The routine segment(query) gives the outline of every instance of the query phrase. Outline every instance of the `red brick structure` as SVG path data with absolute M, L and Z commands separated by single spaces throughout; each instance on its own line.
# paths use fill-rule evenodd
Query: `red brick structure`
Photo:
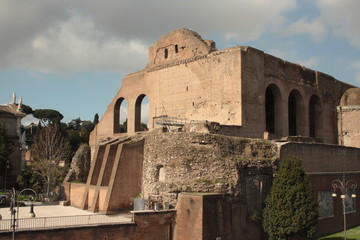
M 64 240 L 62 239 L 75 240 L 79 239 L 94 240 L 102 239 L 111 240 L 169 240 L 173 230 L 176 212 L 172 210 L 164 211 L 152 212 L 146 211 L 133 213 L 133 223 L 104 224 L 88 226 L 78 226 L 62 228 L 48 229 L 18 230 L 15 235 L 17 240 L 26 240 L 30 239 L 43 240 Z M 0 232 L 0 240 L 7 240 L 11 238 L 12 232 Z
M 132 199 L 140 192 L 143 197 L 169 204 L 177 208 L 177 218 L 174 228 L 168 239 L 237 239 L 264 239 L 260 218 L 265 198 L 270 188 L 273 175 L 282 159 L 289 156 L 300 157 L 313 185 L 314 195 L 319 204 L 319 221 L 317 236 L 342 229 L 340 200 L 331 198 L 332 189 L 331 181 L 344 175 L 359 182 L 360 171 L 359 148 L 360 130 L 357 113 L 360 105 L 360 91 L 349 84 L 344 83 L 330 76 L 278 58 L 251 47 L 236 47 L 218 51 L 213 41 L 202 39 L 196 32 L 186 29 L 178 29 L 163 36 L 150 48 L 148 65 L 142 70 L 125 76 L 121 87 L 109 105 L 104 115 L 91 134 L 90 143 L 92 150 L 92 165 L 86 185 L 67 184 L 67 197 L 74 206 L 106 213 L 130 208 Z M 149 132 L 142 132 L 140 125 L 142 102 L 146 96 L 149 100 Z M 128 104 L 127 133 L 120 133 L 120 108 L 126 100 Z M 360 224 L 360 213 L 354 205 L 347 214 L 349 226 Z M 202 194 L 181 194 L 184 192 L 202 192 Z

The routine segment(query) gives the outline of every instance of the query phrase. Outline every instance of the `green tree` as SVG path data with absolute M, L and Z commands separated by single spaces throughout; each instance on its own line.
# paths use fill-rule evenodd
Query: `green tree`
M 63 115 L 59 112 L 55 110 L 51 109 L 38 109 L 34 111 L 33 116 L 41 121 L 41 122 L 43 126 L 47 126 L 51 124 L 58 124 L 63 119 Z
M 29 106 L 24 104 L 22 104 L 21 109 L 23 113 L 29 114 L 33 114 L 34 113 L 33 109 Z
M 94 126 L 98 124 L 99 122 L 99 116 L 97 112 L 94 116 L 93 124 Z
M 68 128 L 73 130 L 77 130 L 79 131 L 81 127 L 82 120 L 79 118 L 81 117 L 74 119 L 70 122 L 68 124 Z
M 71 151 L 75 153 L 80 145 L 81 145 L 82 141 L 82 137 L 80 135 L 80 131 L 72 130 L 67 130 L 67 137 L 69 141 Z
M 265 206 L 263 214 L 263 225 L 265 232 L 267 232 L 270 240 L 290 239 L 298 235 L 307 237 L 311 237 L 314 233 L 317 222 L 317 210 L 314 201 L 310 183 L 306 174 L 302 166 L 302 160 L 295 158 L 287 158 L 282 160 L 280 168 L 275 177 L 270 192 L 265 201 Z
M 33 166 L 34 168 L 44 180 L 46 184 L 46 195 L 49 196 L 51 186 L 55 184 L 59 178 L 64 174 L 64 170 L 61 164 L 65 162 L 68 158 L 70 151 L 69 145 L 66 139 L 63 135 L 59 128 L 59 124 L 53 124 L 43 128 L 36 136 L 32 148 Z
M 5 171 L 9 164 L 10 158 L 10 156 L 12 153 L 13 152 L 11 148 L 12 144 L 9 140 L 7 136 L 7 131 L 5 125 L 1 124 L 0 125 L 0 175 L 6 177 Z
M 119 124 L 120 129 L 120 133 L 124 133 L 127 132 L 127 120 L 128 122 L 127 118 L 123 123 L 124 124 Z
M 95 125 L 94 126 L 93 122 L 89 121 L 82 121 L 80 130 L 80 134 L 82 138 L 82 142 L 84 143 L 88 143 L 89 139 L 89 136 L 92 130 L 94 129 Z
M 25 164 L 21 171 L 20 175 L 18 175 L 17 179 L 17 183 L 18 183 L 20 188 L 24 189 L 25 188 L 31 188 L 35 190 L 37 192 L 41 192 L 43 191 L 44 181 L 43 179 L 36 170 L 33 165 L 31 165 Z
M 69 141 L 71 148 L 71 149 L 74 153 L 82 143 L 88 143 L 89 139 L 90 132 L 94 129 L 94 125 L 93 122 L 87 120 L 83 121 L 79 118 L 76 118 L 67 124 L 67 130 L 66 130 Z

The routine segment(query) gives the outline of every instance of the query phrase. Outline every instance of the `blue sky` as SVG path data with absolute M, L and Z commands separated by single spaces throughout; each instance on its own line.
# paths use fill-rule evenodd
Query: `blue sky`
M 0 0 L 0 105 L 11 101 L 12 93 L 16 92 L 18 98 L 23 97 L 23 103 L 35 109 L 56 109 L 64 115 L 63 122 L 69 123 L 72 119 L 79 117 L 83 120 L 93 120 L 94 114 L 102 115 L 120 87 L 124 75 L 144 68 L 147 63 L 148 49 L 155 41 L 168 32 L 181 27 L 189 28 L 199 33 L 203 38 L 215 40 L 218 50 L 238 45 L 254 47 L 276 56 L 331 75 L 342 81 L 360 86 L 360 7 L 360 1 L 356 0 L 185 0 L 153 0 L 149 1 L 131 0 L 79 0 L 75 1 L 67 0 L 60 1 L 38 0 L 27 1 L 15 0 Z M 32 119 L 26 118 L 25 125 Z

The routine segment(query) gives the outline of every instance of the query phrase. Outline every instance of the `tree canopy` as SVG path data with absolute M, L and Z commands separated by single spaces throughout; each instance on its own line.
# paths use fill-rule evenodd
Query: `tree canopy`
M 98 124 L 99 122 L 99 116 L 97 112 L 94 116 L 94 118 L 93 122 L 94 126 Z
M 267 232 L 270 240 L 288 239 L 298 235 L 308 237 L 310 237 L 314 234 L 318 216 L 316 207 L 314 203 L 313 194 L 309 180 L 302 166 L 302 160 L 295 158 L 287 158 L 282 160 L 279 171 L 276 174 L 270 192 L 265 201 L 265 206 L 263 214 L 263 225 L 265 232 Z
M 35 112 L 33 110 L 30 106 L 23 104 L 22 103 L 21 108 L 22 112 L 26 114 L 32 114 Z
M 43 125 L 46 126 L 50 124 L 59 123 L 63 119 L 63 115 L 59 112 L 57 110 L 49 109 L 36 109 L 33 114 L 34 117 L 40 120 Z

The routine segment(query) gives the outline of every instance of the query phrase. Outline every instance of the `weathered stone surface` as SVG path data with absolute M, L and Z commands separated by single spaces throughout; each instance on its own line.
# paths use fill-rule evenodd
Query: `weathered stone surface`
M 149 122 L 148 127 L 150 131 L 160 126 L 158 121 L 163 116 L 180 119 L 190 122 L 217 122 L 222 127 L 218 129 L 194 124 L 186 126 L 187 130 L 192 131 L 211 132 L 216 131 L 220 134 L 243 137 L 256 138 L 263 138 L 266 131 L 270 134 L 270 139 L 278 139 L 289 136 L 299 136 L 310 137 L 319 142 L 337 144 L 338 138 L 337 130 L 336 107 L 343 93 L 352 86 L 323 73 L 309 69 L 295 63 L 291 63 L 250 47 L 235 47 L 222 50 L 216 50 L 213 42 L 203 39 L 196 32 L 186 29 L 177 29 L 161 37 L 149 50 L 149 63 L 144 69 L 124 77 L 121 87 L 109 105 L 107 110 L 97 126 L 91 134 L 90 141 L 91 146 L 98 144 L 100 139 L 120 135 L 119 123 L 120 119 L 120 108 L 124 101 L 128 102 L 127 133 L 131 135 L 141 131 L 141 111 L 143 98 L 148 96 L 149 104 Z M 181 129 L 181 124 L 177 123 L 171 125 L 176 130 Z
M 90 167 L 90 148 L 89 146 L 84 144 L 85 145 L 81 145 L 77 151 L 72 159 L 71 166 L 67 175 L 64 180 L 64 182 L 68 182 L 77 181 L 85 183 L 86 182 Z
M 346 91 L 342 97 L 340 102 L 340 106 L 337 108 L 338 116 L 339 141 L 341 145 L 357 147 L 358 149 L 360 146 L 360 124 L 359 120 L 360 114 L 360 88 L 351 88 Z
M 183 192 L 214 192 L 227 193 L 234 198 L 239 198 L 241 194 L 241 176 L 260 175 L 268 175 L 272 176 L 274 168 L 276 170 L 276 160 L 278 156 L 278 148 L 275 142 L 248 139 L 211 134 L 193 133 L 164 133 L 162 134 L 151 134 L 145 137 L 143 175 L 143 196 L 153 198 L 160 198 L 164 202 L 169 202 L 174 206 L 176 202 L 178 193 Z M 164 180 L 159 179 L 159 171 L 161 168 L 165 176 Z

